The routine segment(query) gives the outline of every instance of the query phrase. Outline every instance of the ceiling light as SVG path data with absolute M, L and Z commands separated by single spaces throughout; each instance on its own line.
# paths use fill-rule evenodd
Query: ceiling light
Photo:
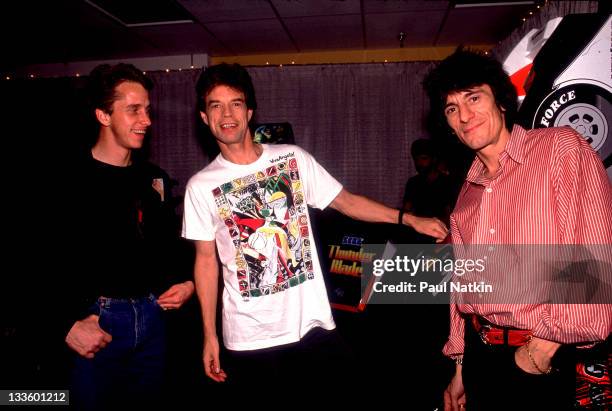
M 484 7 L 510 6 L 527 5 L 531 5 L 535 3 L 535 1 L 505 1 L 503 2 L 494 2 L 472 3 L 456 3 L 454 7 L 457 8 L 463 8 Z
M 158 0 L 154 2 L 150 2 L 147 0 L 134 0 L 130 1 L 112 0 L 85 0 L 85 2 L 107 16 L 127 27 L 138 27 L 190 23 L 194 23 L 191 15 L 175 2 L 171 0 Z

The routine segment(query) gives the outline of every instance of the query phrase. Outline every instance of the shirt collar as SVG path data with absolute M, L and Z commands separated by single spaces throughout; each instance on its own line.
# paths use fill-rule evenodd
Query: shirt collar
M 503 151 L 500 155 L 500 160 L 503 164 L 504 157 L 508 157 L 519 164 L 523 164 L 525 155 L 525 146 L 527 138 L 527 130 L 516 124 L 515 125 Z M 484 174 L 484 169 L 485 167 L 481 160 L 476 155 L 466 177 L 466 181 L 477 184 L 483 184 L 485 179 Z
M 527 130 L 526 130 L 520 126 L 515 124 L 512 130 L 512 132 L 504 150 L 508 155 L 511 158 L 516 162 L 523 165 L 525 154 L 525 149 L 527 137 Z

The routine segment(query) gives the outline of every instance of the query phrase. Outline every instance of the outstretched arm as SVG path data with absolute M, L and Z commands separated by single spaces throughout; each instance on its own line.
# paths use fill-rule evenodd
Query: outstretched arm
M 343 188 L 330 205 L 334 209 L 354 219 L 369 222 L 397 223 L 400 211 L 392 208 L 363 196 L 351 193 Z M 436 238 L 438 242 L 442 241 L 448 234 L 448 229 L 441 221 L 436 218 L 432 218 L 418 217 L 408 213 L 402 215 L 402 223 L 413 228 L 418 232 Z

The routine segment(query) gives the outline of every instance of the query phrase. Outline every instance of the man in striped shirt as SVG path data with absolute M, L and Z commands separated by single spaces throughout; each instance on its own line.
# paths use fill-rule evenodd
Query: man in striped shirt
M 516 92 L 500 63 L 483 54 L 460 48 L 429 73 L 424 83 L 430 98 L 432 113 L 476 154 L 451 216 L 451 231 L 453 244 L 520 244 L 541 245 L 612 244 L 612 190 L 601 161 L 585 140 L 571 128 L 557 128 L 526 130 L 514 123 L 517 110 Z M 612 327 L 612 311 L 609 304 L 559 304 L 527 303 L 508 298 L 495 304 L 483 304 L 467 297 L 451 305 L 450 337 L 443 351 L 457 363 L 455 375 L 445 392 L 445 410 L 554 409 L 573 409 L 575 368 L 570 349 L 606 340 Z M 610 276 L 608 265 L 603 275 Z

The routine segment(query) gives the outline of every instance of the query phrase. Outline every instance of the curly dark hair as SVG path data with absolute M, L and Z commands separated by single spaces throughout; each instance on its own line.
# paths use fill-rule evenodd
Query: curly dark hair
M 205 104 L 206 97 L 214 87 L 221 85 L 227 86 L 241 92 L 245 95 L 245 102 L 248 109 L 255 110 L 257 106 L 254 87 L 250 76 L 247 70 L 242 66 L 236 63 L 232 64 L 222 63 L 207 68 L 202 71 L 196 85 L 197 101 L 198 110 L 204 112 L 206 107 Z
M 455 52 L 442 61 L 426 75 L 423 85 L 430 99 L 431 115 L 437 126 L 449 129 L 444 113 L 447 96 L 454 92 L 467 90 L 473 87 L 485 84 L 489 85 L 493 93 L 497 106 L 504 111 L 505 127 L 511 132 L 517 115 L 518 105 L 516 91 L 508 75 L 504 70 L 501 63 L 480 51 L 465 48 L 460 46 Z
M 96 109 L 100 109 L 109 114 L 112 114 L 112 108 L 113 104 L 119 97 L 116 92 L 116 87 L 125 82 L 134 82 L 142 85 L 149 92 L 153 87 L 153 82 L 140 70 L 131 64 L 119 63 L 114 65 L 104 64 L 96 66 L 89 75 L 87 88 L 88 100 L 91 112 Z

